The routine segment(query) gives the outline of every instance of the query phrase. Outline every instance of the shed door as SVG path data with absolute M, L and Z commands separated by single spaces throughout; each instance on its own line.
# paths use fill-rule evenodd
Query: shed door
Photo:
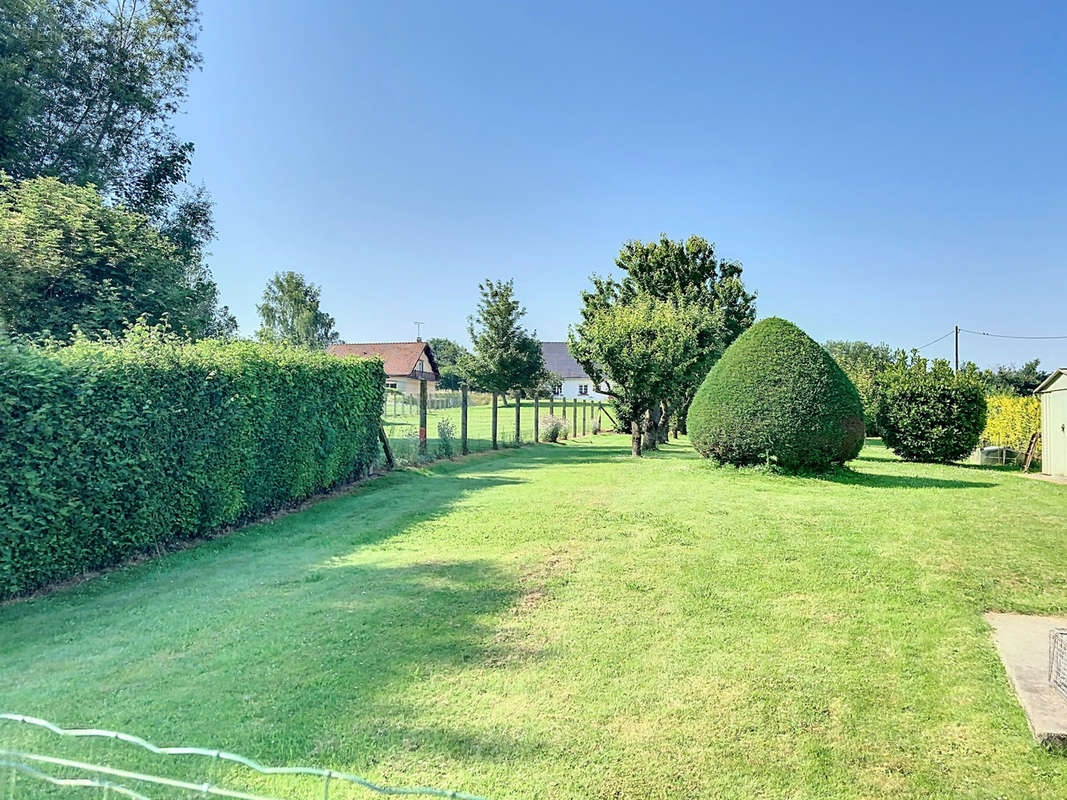
M 1042 471 L 1054 475 L 1067 475 L 1067 407 L 1067 391 L 1051 391 L 1045 395 L 1045 402 L 1043 410 L 1049 412 L 1043 415 L 1047 421 L 1045 425 L 1045 432 L 1042 450 L 1048 461 L 1048 466 Z M 1061 389 L 1057 384 L 1056 389 Z

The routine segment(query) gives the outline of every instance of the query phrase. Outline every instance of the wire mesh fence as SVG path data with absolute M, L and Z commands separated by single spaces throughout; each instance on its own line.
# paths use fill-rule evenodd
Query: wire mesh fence
M 1055 688 L 1067 699 L 1067 629 L 1060 628 L 1050 630 L 1049 679 L 1051 685 Z
M 454 798 L 458 800 L 485 800 L 478 796 L 455 791 L 426 787 L 387 786 L 354 774 L 309 766 L 268 767 L 244 756 L 218 749 L 184 746 L 160 747 L 140 737 L 115 731 L 91 728 L 63 728 L 45 720 L 18 714 L 0 713 L 0 787 L 4 798 L 56 798 L 72 796 L 148 800 L 179 798 L 236 798 L 240 800 L 350 800 L 380 796 L 412 796 Z
M 463 453 L 462 430 L 462 401 L 448 396 L 437 399 L 437 392 L 427 403 L 427 444 L 425 454 L 419 454 L 419 413 L 417 397 L 412 405 L 397 397 L 395 408 L 388 397 L 382 422 L 396 461 L 403 466 L 459 456 Z M 596 401 L 555 398 L 538 400 L 526 399 L 519 401 L 512 397 L 499 399 L 497 409 L 497 443 L 499 448 L 509 448 L 536 442 L 535 433 L 540 433 L 548 416 L 567 420 L 566 438 L 588 436 L 600 430 L 615 427 L 611 409 Z M 473 397 L 467 408 L 467 452 L 473 453 L 492 450 L 492 406 L 490 396 Z

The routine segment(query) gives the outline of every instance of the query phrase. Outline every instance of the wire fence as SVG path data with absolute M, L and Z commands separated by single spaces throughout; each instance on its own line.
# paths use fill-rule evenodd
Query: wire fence
M 166 759 L 166 766 L 139 762 L 134 769 L 112 750 L 110 763 L 97 763 L 97 759 L 74 758 L 47 753 L 31 752 L 25 747 L 8 747 L 9 739 L 16 745 L 25 745 L 35 740 L 10 735 L 10 726 L 0 741 L 0 769 L 7 774 L 2 796 L 9 798 L 67 796 L 67 789 L 95 789 L 97 798 L 128 797 L 137 800 L 161 800 L 165 798 L 234 798 L 238 800 L 301 800 L 315 797 L 324 800 L 376 796 L 413 796 L 451 798 L 458 800 L 486 800 L 479 796 L 436 788 L 386 786 L 352 774 L 310 766 L 268 767 L 246 757 L 218 749 L 183 746 L 161 747 L 134 735 L 95 728 L 63 728 L 45 720 L 20 714 L 2 713 L 0 722 L 29 727 L 34 731 L 76 740 L 102 741 L 109 745 L 129 746 L 138 753 Z M 287 779 L 290 783 L 279 791 L 253 785 L 258 781 L 241 780 L 244 775 L 253 775 L 262 783 L 264 778 Z
M 417 398 L 411 403 L 397 397 L 395 408 L 388 397 L 382 423 L 396 462 L 401 465 L 413 465 L 463 455 L 462 424 L 462 401 L 449 397 L 437 398 L 438 392 L 427 401 L 425 454 L 419 452 L 419 411 Z M 566 438 L 579 438 L 615 427 L 615 414 L 610 405 L 586 399 L 562 398 L 517 400 L 513 397 L 499 400 L 497 410 L 497 448 L 512 448 L 537 441 L 537 435 L 545 430 L 548 418 L 566 419 Z M 492 405 L 489 396 L 475 398 L 467 407 L 467 452 L 472 454 L 492 450 Z

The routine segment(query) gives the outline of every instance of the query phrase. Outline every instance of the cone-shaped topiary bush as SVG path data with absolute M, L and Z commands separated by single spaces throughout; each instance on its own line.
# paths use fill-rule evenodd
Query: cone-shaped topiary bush
M 687 422 L 690 439 L 701 455 L 737 465 L 775 463 L 787 469 L 821 469 L 853 459 L 862 448 L 865 434 L 862 403 L 854 385 L 825 350 L 791 322 L 778 318 L 767 318 L 750 327 L 726 351 L 707 376 L 691 404 Z

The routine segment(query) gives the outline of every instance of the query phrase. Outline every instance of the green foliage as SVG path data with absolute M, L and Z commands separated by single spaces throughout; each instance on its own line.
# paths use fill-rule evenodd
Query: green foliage
M 902 356 L 895 366 L 883 374 L 878 423 L 887 446 L 903 459 L 911 461 L 948 463 L 964 457 L 976 447 L 986 422 L 987 408 L 981 377 L 973 367 L 955 374 L 946 360 L 936 360 L 931 364 L 924 358 L 914 355 L 910 362 Z
M 334 328 L 335 319 L 320 309 L 320 287 L 310 283 L 300 274 L 293 271 L 277 273 L 269 280 L 263 296 L 263 303 L 256 306 L 261 319 L 261 326 L 256 335 L 261 341 L 287 344 L 314 349 L 322 349 L 340 340 Z
M 551 415 L 543 415 L 540 420 L 539 427 L 540 441 L 548 443 L 553 443 L 567 439 L 569 434 L 569 425 L 567 420 L 557 416 Z
M 444 458 L 451 459 L 454 457 L 455 449 L 454 443 L 456 438 L 455 428 L 451 420 L 446 418 L 438 421 L 437 426 L 437 436 L 438 440 L 436 450 L 438 458 Z
M 478 286 L 481 296 L 476 313 L 469 321 L 469 332 L 474 349 L 473 354 L 463 362 L 462 368 L 473 386 L 484 391 L 500 394 L 540 385 L 544 378 L 545 368 L 540 344 L 536 338 L 536 332 L 529 332 L 520 324 L 525 311 L 514 296 L 513 281 L 486 281 Z
M 739 336 L 710 371 L 691 404 L 688 416 L 688 434 L 696 449 L 705 456 L 736 465 L 774 463 L 786 469 L 823 469 L 855 458 L 864 443 L 863 409 L 857 390 L 827 352 L 791 322 L 778 318 L 764 319 Z
M 88 334 L 117 333 L 142 316 L 155 323 L 166 317 L 172 327 L 196 338 L 213 333 L 221 323 L 215 314 L 216 287 L 200 263 L 195 245 L 185 250 L 155 228 L 145 216 L 108 206 L 93 188 L 68 185 L 51 178 L 32 179 L 17 183 L 0 173 L 0 316 L 9 332 L 34 336 L 46 334 L 65 339 L 75 327 Z
M 124 340 L 90 341 L 81 337 L 69 346 L 43 348 L 0 342 L 0 515 L 0 596 L 9 596 L 111 564 L 169 541 L 198 537 L 279 508 L 366 473 L 378 453 L 377 430 L 384 393 L 384 377 L 380 361 L 335 357 L 286 346 L 212 340 L 189 343 L 144 326 L 134 328 Z
M 990 369 L 982 370 L 979 374 L 979 378 L 983 384 L 987 393 L 991 395 L 1003 395 L 1008 394 L 1020 396 L 1030 396 L 1041 383 L 1048 378 L 1051 373 L 1045 370 L 1040 369 L 1040 359 L 1033 359 L 1019 368 L 1013 365 L 1009 366 L 1001 365 L 994 370 Z
M 427 341 L 433 352 L 441 378 L 437 383 L 437 389 L 458 390 L 465 378 L 460 364 L 471 356 L 468 350 L 454 341 L 444 338 L 432 338 Z
M 1041 431 L 1041 400 L 1034 395 L 1022 396 L 1011 394 L 986 396 L 987 410 L 987 419 L 980 438 L 982 442 L 1015 450 L 1022 459 L 1032 435 Z M 1040 459 L 1040 442 L 1034 454 Z
M 185 97 L 189 75 L 202 61 L 196 47 L 200 19 L 195 0 L 156 0 L 137 2 L 114 0 L 11 0 L 0 5 L 0 169 L 20 180 L 46 175 L 79 185 L 93 184 L 111 197 L 148 214 L 172 201 L 174 186 L 185 179 L 193 146 L 176 140 L 170 122 Z
M 708 354 L 701 342 L 700 332 L 708 325 L 708 312 L 701 306 L 687 302 L 675 304 L 641 292 L 626 303 L 606 305 L 585 315 L 582 321 L 569 335 L 569 348 L 601 392 L 612 397 L 622 419 L 638 420 L 659 401 L 679 403 L 698 371 L 706 369 Z M 640 455 L 639 441 L 634 431 L 633 454 Z
M 863 414 L 867 435 L 874 436 L 880 435 L 877 424 L 877 414 L 879 402 L 879 386 L 878 381 L 881 374 L 894 365 L 903 354 L 903 350 L 893 350 L 886 344 L 873 345 L 863 341 L 847 341 L 833 340 L 825 343 L 824 347 L 830 354 L 856 387 L 863 404 Z

